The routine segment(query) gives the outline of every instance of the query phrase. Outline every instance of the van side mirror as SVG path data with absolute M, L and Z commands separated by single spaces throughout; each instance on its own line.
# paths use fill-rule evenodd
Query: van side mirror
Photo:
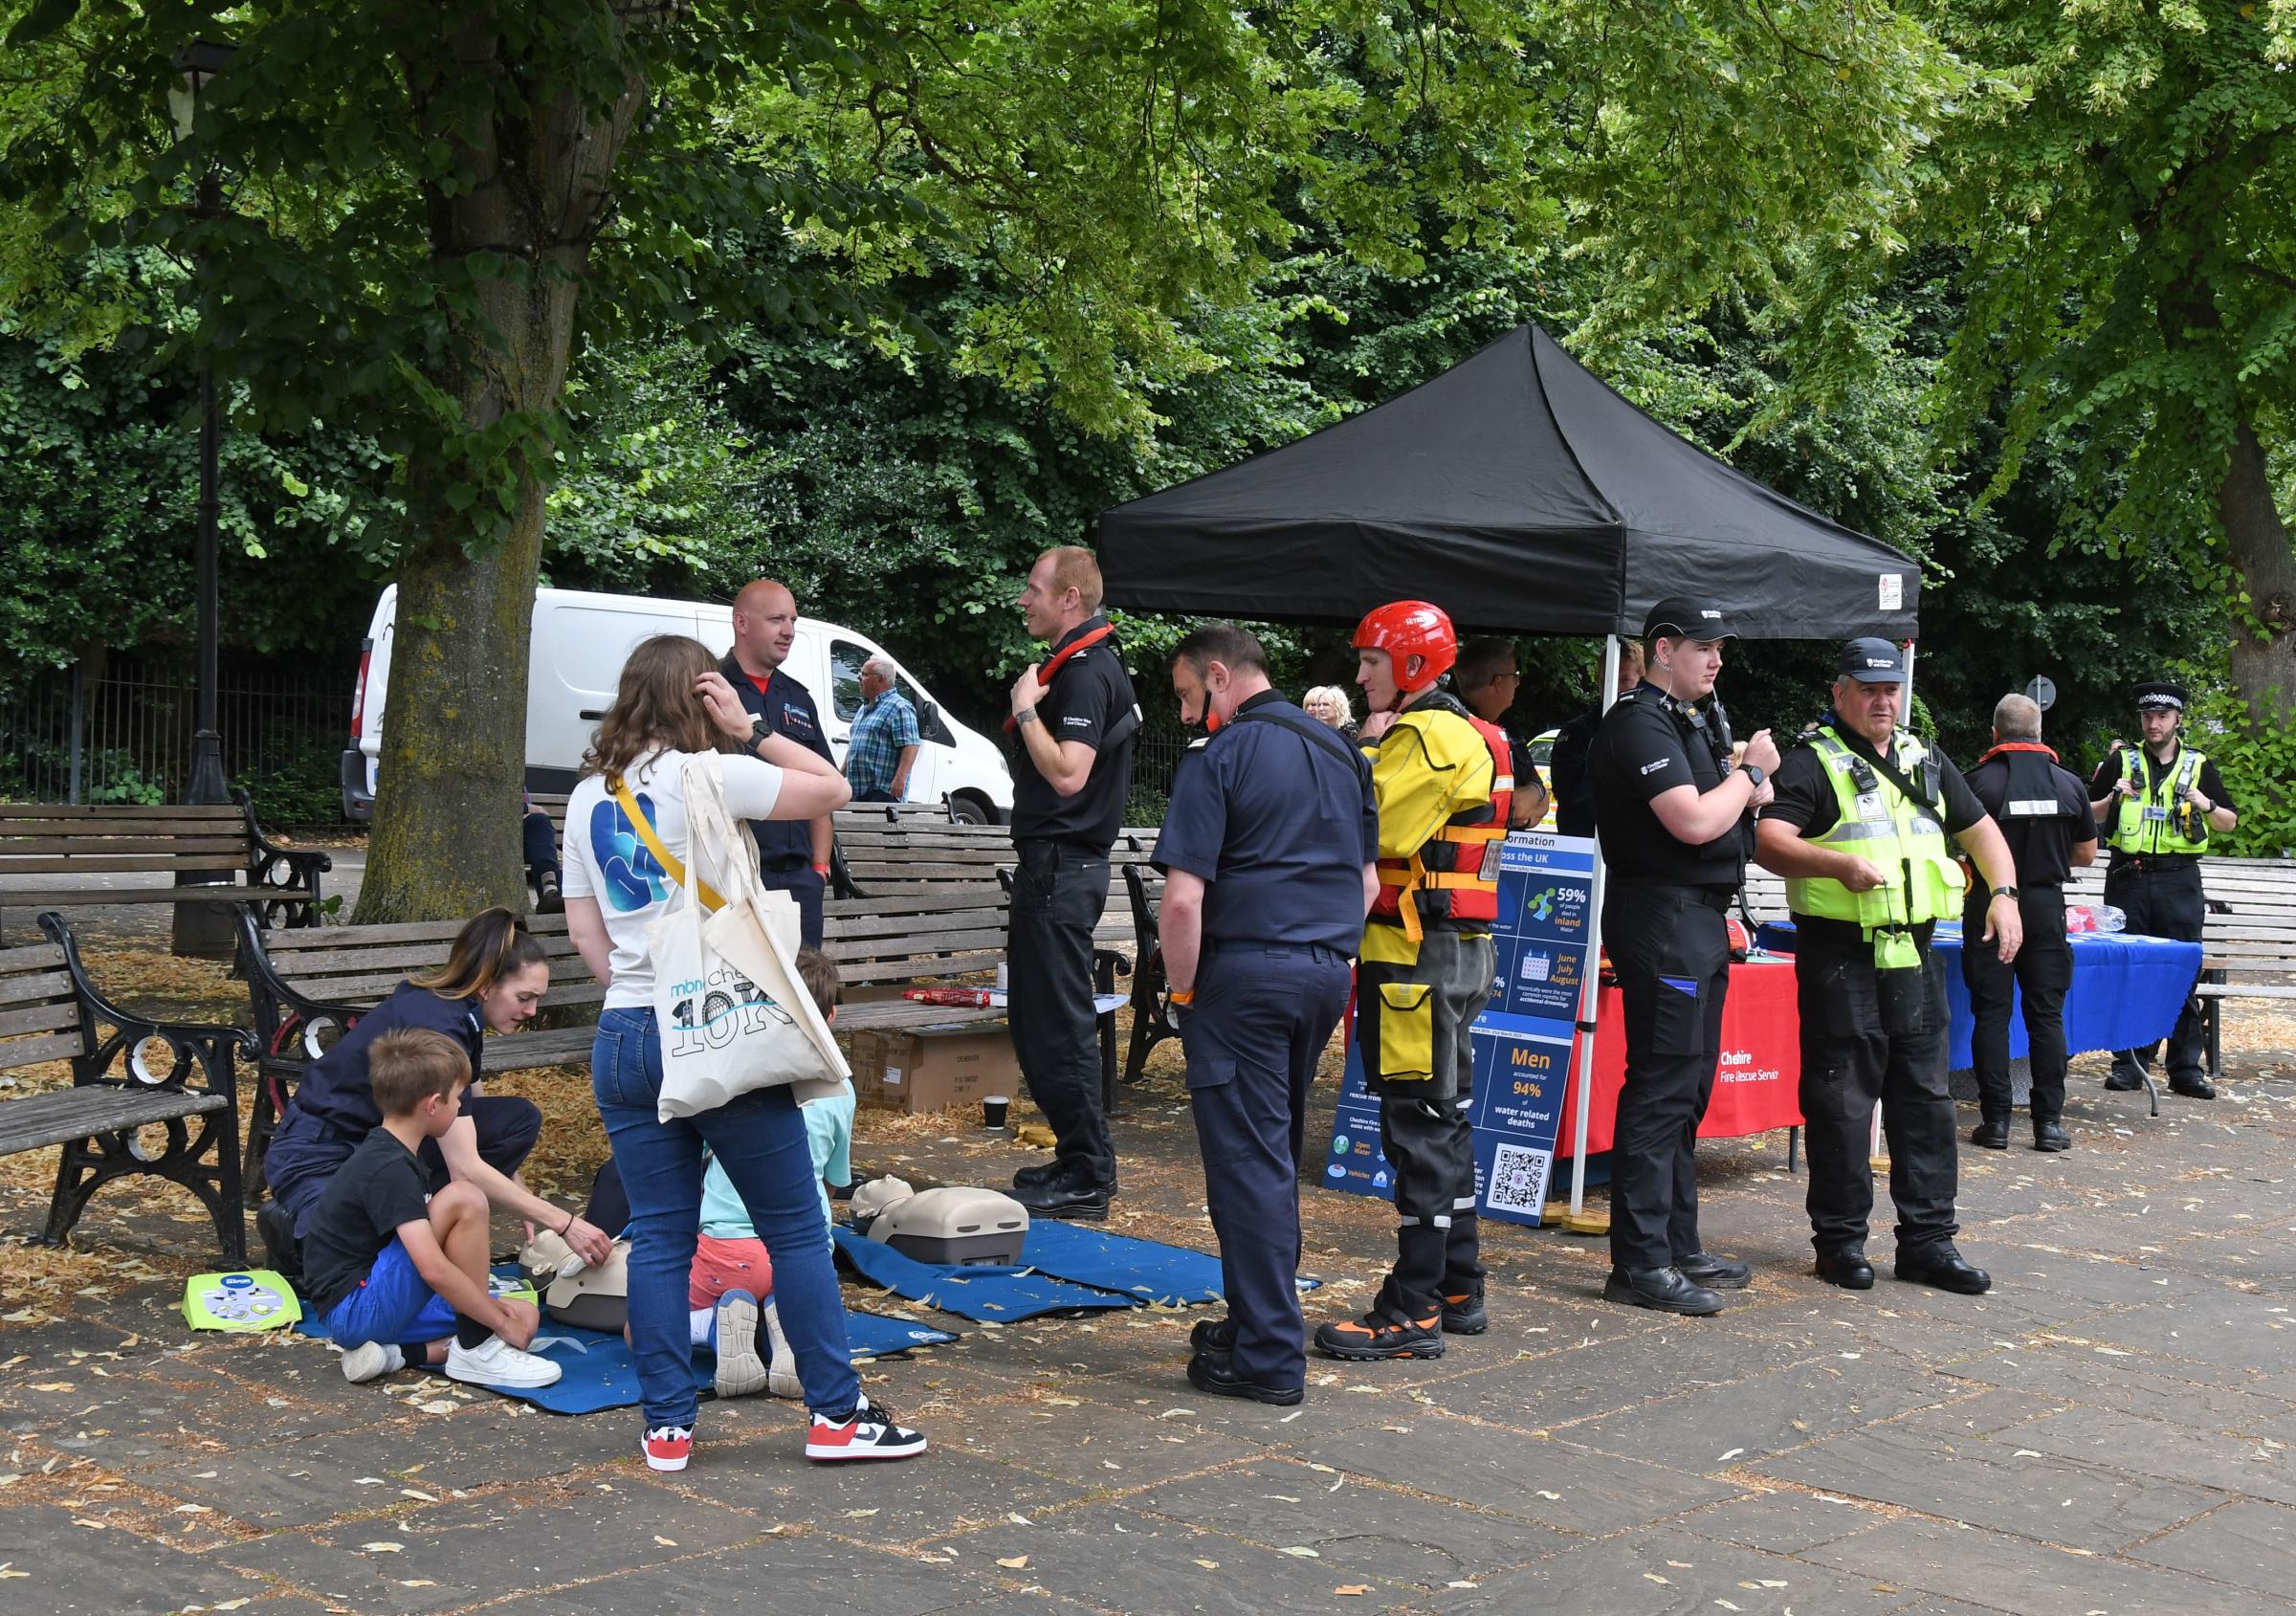
M 938 703 L 928 699 L 918 713 L 918 727 L 921 738 L 938 744 L 954 746 L 955 742 L 953 733 L 942 720 Z

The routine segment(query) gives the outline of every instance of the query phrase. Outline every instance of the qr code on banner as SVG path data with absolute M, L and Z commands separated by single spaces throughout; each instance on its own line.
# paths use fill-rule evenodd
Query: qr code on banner
M 1543 1206 L 1551 1156 L 1546 1152 L 1498 1142 L 1494 1147 L 1491 1167 L 1486 1189 L 1485 1201 L 1491 1209 L 1536 1214 Z

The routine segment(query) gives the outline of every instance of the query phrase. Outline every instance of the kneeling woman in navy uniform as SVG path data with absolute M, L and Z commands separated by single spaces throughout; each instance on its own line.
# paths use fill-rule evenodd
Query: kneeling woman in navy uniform
M 549 985 L 549 965 L 541 944 L 510 910 L 498 907 L 482 912 L 462 927 L 441 970 L 405 981 L 305 1071 L 266 1155 L 265 1171 L 276 1200 L 293 1221 L 298 1240 L 327 1184 L 381 1118 L 369 1084 L 367 1051 L 383 1033 L 415 1029 L 436 1031 L 453 1039 L 468 1054 L 475 1080 L 463 1099 L 461 1117 L 442 1140 L 426 1141 L 419 1155 L 434 1192 L 455 1180 L 480 1188 L 492 1205 L 513 1211 L 534 1225 L 560 1230 L 585 1261 L 603 1263 L 611 1251 L 609 1235 L 528 1191 L 515 1176 L 539 1137 L 541 1114 L 530 1100 L 479 1093 L 485 1030 L 513 1031 L 533 1016 Z

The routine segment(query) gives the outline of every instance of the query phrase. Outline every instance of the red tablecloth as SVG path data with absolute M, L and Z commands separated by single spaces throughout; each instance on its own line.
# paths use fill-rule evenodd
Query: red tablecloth
M 1705 1138 L 1734 1138 L 1799 1124 L 1799 1027 L 1794 968 L 1791 961 L 1733 964 L 1724 1011 L 1723 1043 L 1714 1090 L 1698 1136 Z M 1587 1140 L 1590 1155 L 1612 1148 L 1616 1106 L 1624 1076 L 1624 1035 L 1622 995 L 1616 986 L 1606 986 L 1600 992 L 1592 1101 Z M 1577 1084 L 1573 1081 L 1566 1098 L 1556 1145 L 1557 1158 L 1567 1158 L 1574 1148 Z

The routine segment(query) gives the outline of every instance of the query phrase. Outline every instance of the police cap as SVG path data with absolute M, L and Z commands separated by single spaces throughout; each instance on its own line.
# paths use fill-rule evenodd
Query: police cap
M 1876 637 L 1862 637 L 1850 640 L 1843 646 L 1837 671 L 1838 675 L 1861 682 L 1903 683 L 1905 676 L 1905 658 L 1902 649 L 1892 641 Z
M 2134 685 L 2132 692 L 2138 711 L 2162 710 L 2184 711 L 2189 702 L 2189 695 L 2184 687 L 2170 681 L 2148 681 Z
M 1729 627 L 1721 609 L 1711 603 L 1686 597 L 1669 597 L 1657 603 L 1646 616 L 1641 638 L 1645 642 L 1664 636 L 1711 641 L 1737 638 L 1736 631 Z

